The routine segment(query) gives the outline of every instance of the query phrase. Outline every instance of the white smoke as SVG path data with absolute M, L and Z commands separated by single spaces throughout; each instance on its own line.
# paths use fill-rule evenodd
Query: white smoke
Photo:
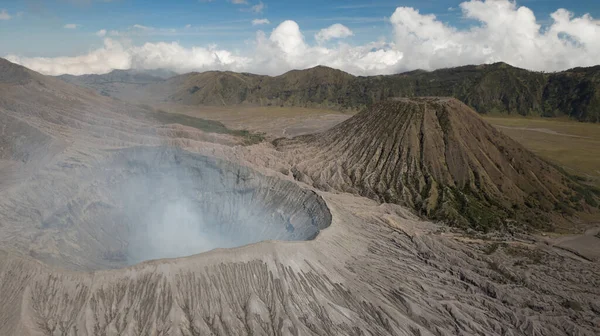
M 243 241 L 232 232 L 227 235 L 218 230 L 219 225 L 224 225 L 217 222 L 209 216 L 205 216 L 199 211 L 198 206 L 188 199 L 184 198 L 178 198 L 166 201 L 147 211 L 146 215 L 133 222 L 129 223 L 131 236 L 128 248 L 128 262 L 132 264 L 146 260 L 166 258 L 174 258 L 193 255 L 217 248 L 225 248 L 243 245 Z
M 163 167 L 157 172 L 147 172 L 135 174 L 127 179 L 114 193 L 122 207 L 122 217 L 128 233 L 127 246 L 127 263 L 132 264 L 147 260 L 188 256 L 208 251 L 217 248 L 225 248 L 243 245 L 254 241 L 246 241 L 238 232 L 230 230 L 227 220 L 244 211 L 235 208 L 230 217 L 219 217 L 214 209 L 208 212 L 204 203 L 207 197 L 213 199 L 207 204 L 217 207 L 218 192 L 214 177 L 209 181 L 204 181 L 203 175 L 213 173 L 208 169 L 201 175 L 191 175 L 186 172 L 186 167 L 181 167 L 173 155 L 164 156 L 166 162 L 155 161 L 151 155 L 137 157 L 145 164 Z
M 157 149 L 135 149 L 125 150 L 102 172 L 107 175 L 106 180 L 119 182 L 110 185 L 106 192 L 117 209 L 97 218 L 98 222 L 119 244 L 107 249 L 107 255 L 112 257 L 114 251 L 128 263 L 133 264 L 147 260 L 188 256 L 219 248 L 237 247 L 266 240 L 299 240 L 310 239 L 318 232 L 323 222 L 310 208 L 318 209 L 318 202 L 310 203 L 301 197 L 309 197 L 296 186 L 300 199 L 284 197 L 266 179 L 245 168 L 210 160 L 168 147 L 161 147 Z M 112 230 L 107 223 L 117 223 Z

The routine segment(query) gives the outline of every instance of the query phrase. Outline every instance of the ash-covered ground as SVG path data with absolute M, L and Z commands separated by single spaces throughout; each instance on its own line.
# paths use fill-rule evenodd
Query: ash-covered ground
M 430 213 L 448 214 L 460 204 L 441 197 L 448 184 L 464 193 L 464 184 L 476 186 L 477 209 L 504 188 L 511 190 L 510 199 L 526 201 L 522 193 L 539 191 L 541 201 L 531 205 L 531 212 L 540 211 L 557 193 L 573 195 L 569 182 L 558 172 L 523 154 L 511 161 L 501 149 L 491 157 L 480 151 L 496 143 L 485 124 L 476 119 L 477 131 L 460 125 L 460 119 L 435 113 L 396 118 L 360 116 L 384 131 L 361 137 L 354 118 L 327 133 L 288 141 L 249 143 L 248 134 L 222 131 L 215 133 L 185 125 L 161 123 L 144 108 L 97 94 L 0 60 L 0 70 L 12 76 L 0 78 L 0 174 L 0 335 L 559 335 L 596 335 L 600 333 L 600 280 L 598 228 L 582 219 L 593 212 L 586 199 L 573 197 L 571 214 L 559 215 L 553 208 L 548 219 L 559 218 L 573 227 L 570 234 L 513 229 L 514 223 L 485 234 L 473 230 L 467 217 L 465 226 L 427 219 L 428 211 L 419 212 L 416 205 L 439 204 Z M 393 114 L 414 109 L 396 102 L 381 109 Z M 479 186 L 474 174 L 456 175 L 454 166 L 480 171 Z M 528 185 L 513 182 L 533 171 L 539 181 Z M 507 214 L 494 219 L 513 220 L 503 202 L 496 207 Z M 446 164 L 427 155 L 431 153 L 446 153 Z M 388 157 L 393 164 L 377 164 Z M 385 129 L 406 130 L 386 133 Z M 365 166 L 356 165 L 364 157 Z

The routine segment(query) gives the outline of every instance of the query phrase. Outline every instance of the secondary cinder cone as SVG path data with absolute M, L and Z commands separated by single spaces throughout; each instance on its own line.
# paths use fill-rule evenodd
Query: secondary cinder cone
M 290 140 L 279 140 L 274 143 L 281 149 L 290 150 L 308 147 L 294 168 L 296 178 L 322 188 L 353 192 L 384 202 L 397 203 L 411 207 L 429 218 L 444 220 L 452 224 L 485 230 L 516 226 L 525 227 L 549 228 L 554 220 L 566 213 L 571 214 L 586 207 L 583 187 L 554 167 L 536 156 L 486 122 L 473 110 L 454 98 L 402 98 L 376 104 L 323 134 L 305 136 Z

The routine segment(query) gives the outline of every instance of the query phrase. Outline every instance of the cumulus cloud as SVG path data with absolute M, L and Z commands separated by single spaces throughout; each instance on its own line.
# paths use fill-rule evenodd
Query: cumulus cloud
M 96 32 L 96 34 L 97 36 L 102 37 L 106 36 L 107 32 L 105 29 L 102 29 Z
M 202 47 L 184 48 L 176 42 L 168 43 L 147 43 L 141 46 L 129 46 L 124 43 L 105 37 L 103 47 L 81 56 L 69 57 L 45 58 L 41 57 L 25 58 L 12 55 L 7 56 L 8 60 L 49 75 L 72 74 L 77 75 L 94 73 L 98 74 L 107 73 L 115 69 L 152 69 L 163 68 L 172 69 L 179 72 L 186 72 L 194 70 L 229 69 L 240 71 L 246 67 L 249 61 L 246 57 L 237 56 L 226 50 L 219 49 L 214 46 Z
M 551 16 L 553 22 L 546 28 L 542 30 L 533 12 L 528 7 L 517 7 L 516 3 L 505 0 L 489 1 L 468 1 L 460 4 L 464 17 L 479 22 L 479 25 L 467 30 L 461 30 L 444 24 L 433 15 L 423 15 L 413 8 L 399 7 L 390 18 L 394 31 L 396 48 L 403 52 L 408 65 L 412 68 L 433 69 L 442 67 L 495 62 L 502 61 L 525 68 L 539 70 L 557 70 L 579 65 L 592 65 L 599 61 L 597 56 L 600 48 L 600 24 L 588 15 L 576 18 L 569 12 L 563 9 L 556 10 Z
M 64 27 L 66 29 L 76 29 L 81 25 L 77 24 L 69 23 L 71 24 L 65 24 Z
M 265 18 L 266 19 L 256 19 L 252 20 L 252 25 L 261 25 L 270 24 L 270 22 L 269 20 Z
M 245 0 L 231 0 L 231 3 L 236 4 L 247 4 L 249 3 Z
M 1 9 L 3 10 L 0 10 L 0 20 L 10 20 L 12 18 L 9 14 L 5 9 Z
M 347 27 L 341 24 L 337 23 L 330 26 L 321 30 L 315 35 L 315 39 L 320 43 L 328 41 L 332 39 L 337 39 L 349 37 L 354 35 L 352 31 Z
M 577 17 L 567 10 L 559 9 L 550 15 L 551 23 L 542 28 L 531 10 L 506 0 L 470 0 L 459 5 L 465 19 L 473 20 L 476 24 L 464 30 L 445 24 L 435 16 L 422 14 L 416 9 L 408 7 L 398 7 L 389 18 L 393 38 L 356 46 L 341 42 L 331 47 L 319 42 L 350 36 L 351 30 L 343 25 L 334 25 L 317 32 L 317 45 L 308 44 L 298 24 L 293 21 L 284 21 L 269 33 L 260 30 L 248 50 L 242 54 L 212 46 L 186 48 L 176 42 L 148 43 L 141 46 L 129 45 L 122 41 L 105 38 L 103 47 L 82 56 L 51 58 L 32 58 L 9 56 L 10 60 L 47 74 L 63 74 L 103 73 L 116 69 L 139 68 L 143 69 L 166 68 L 181 72 L 220 69 L 275 75 L 293 69 L 300 69 L 320 65 L 326 65 L 359 75 L 387 74 L 420 68 L 425 70 L 469 64 L 491 63 L 501 61 L 517 66 L 535 70 L 555 71 L 573 67 L 596 65 L 600 60 L 600 23 L 589 15 Z
M 64 74 L 98 74 L 110 72 L 114 69 L 127 69 L 131 68 L 132 62 L 129 54 L 122 44 L 107 38 L 104 41 L 104 46 L 85 55 L 70 57 L 65 57 L 47 58 L 41 57 L 23 58 L 16 56 L 7 56 L 8 60 L 15 63 L 21 64 L 29 68 L 45 74 L 53 75 Z

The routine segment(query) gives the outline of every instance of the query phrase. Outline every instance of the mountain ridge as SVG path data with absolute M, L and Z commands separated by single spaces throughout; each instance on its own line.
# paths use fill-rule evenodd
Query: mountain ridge
M 417 70 L 391 75 L 367 76 L 354 76 L 337 69 L 321 66 L 303 70 L 293 70 L 275 77 L 245 73 L 223 72 L 209 72 L 184 74 L 160 83 L 149 84 L 147 88 L 153 96 L 162 93 L 162 100 L 191 105 L 232 105 L 243 104 L 265 106 L 290 106 L 324 108 L 346 111 L 358 111 L 377 102 L 394 97 L 453 96 L 482 114 L 510 114 L 528 116 L 556 117 L 567 116 L 579 121 L 600 122 L 600 66 L 585 68 L 577 68 L 555 73 L 536 72 L 514 67 L 503 62 L 486 65 L 469 65 L 431 71 Z

